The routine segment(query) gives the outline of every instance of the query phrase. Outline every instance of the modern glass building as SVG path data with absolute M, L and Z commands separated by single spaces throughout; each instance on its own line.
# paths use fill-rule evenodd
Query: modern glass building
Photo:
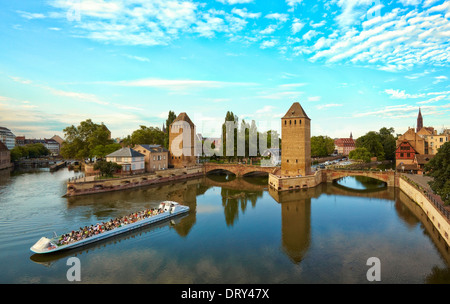
M 15 138 L 16 136 L 8 129 L 4 127 L 0 127 L 0 141 L 4 143 L 9 150 L 12 150 L 15 146 Z

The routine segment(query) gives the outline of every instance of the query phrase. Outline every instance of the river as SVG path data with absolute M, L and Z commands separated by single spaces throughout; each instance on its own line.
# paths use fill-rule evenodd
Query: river
M 0 283 L 69 283 L 66 275 L 69 269 L 66 261 L 71 257 L 77 257 L 80 262 L 81 283 L 267 283 L 272 284 L 295 283 L 367 283 L 368 258 L 377 257 L 381 264 L 381 283 L 445 283 L 450 281 L 450 255 L 447 248 L 417 206 L 400 191 L 366 179 L 349 177 L 332 184 L 323 184 L 313 189 L 281 193 L 273 192 L 267 188 L 267 177 L 253 177 L 237 179 L 232 176 L 212 175 L 183 182 L 116 192 L 69 198 L 63 198 L 67 179 L 79 174 L 65 169 L 52 173 L 45 169 L 24 172 L 0 172 Z M 59 234 L 137 211 L 157 206 L 161 200 L 173 200 L 189 206 L 191 210 L 185 217 L 116 237 L 83 248 L 49 256 L 33 254 L 29 249 L 42 236 L 51 237 L 54 231 Z

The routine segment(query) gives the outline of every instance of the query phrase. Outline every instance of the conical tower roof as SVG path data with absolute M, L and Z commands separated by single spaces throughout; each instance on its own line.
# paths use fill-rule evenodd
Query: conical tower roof
M 301 106 L 298 102 L 294 102 L 288 111 L 282 119 L 297 118 L 305 118 L 310 119 L 305 112 Z
M 172 124 L 178 121 L 184 121 L 188 122 L 191 126 L 194 126 L 193 122 L 191 120 L 188 115 L 184 112 L 182 112 L 182 114 L 181 112 L 175 120 L 174 120 Z

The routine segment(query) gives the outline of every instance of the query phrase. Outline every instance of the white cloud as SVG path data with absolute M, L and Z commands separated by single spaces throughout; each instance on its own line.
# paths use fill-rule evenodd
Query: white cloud
M 252 13 L 248 12 L 246 8 L 241 9 L 233 8 L 231 12 L 243 18 L 247 18 L 254 19 L 259 18 L 261 15 L 261 13 Z
M 385 92 L 386 93 L 392 96 L 391 97 L 391 98 L 396 99 L 401 99 L 414 98 L 418 98 L 423 97 L 426 95 L 424 94 L 406 94 L 404 89 L 403 91 L 391 89 L 386 89 Z
M 420 4 L 422 0 L 400 0 L 401 3 L 405 6 L 416 6 Z
M 435 77 L 436 80 L 432 83 L 436 84 L 440 82 L 442 82 L 448 80 L 448 77 L 446 76 L 439 76 Z
M 270 113 L 274 111 L 272 110 L 276 108 L 275 107 L 270 105 L 267 105 L 262 108 L 263 109 L 256 110 L 256 113 L 259 114 L 266 113 Z
M 419 12 L 415 9 L 408 12 L 407 9 L 401 10 L 397 8 L 380 16 L 370 19 L 362 23 L 362 28 L 354 27 L 345 27 L 334 32 L 328 38 L 322 39 L 321 44 L 317 45 L 318 52 L 314 53 L 310 59 L 311 61 L 324 60 L 331 63 L 342 62 L 350 62 L 354 64 L 361 64 L 370 65 L 386 71 L 398 71 L 411 69 L 417 65 L 425 64 L 442 66 L 450 63 L 449 46 L 450 29 L 448 19 L 440 14 L 429 14 L 430 10 L 447 10 L 447 6 L 438 8 L 434 7 L 427 11 Z
M 266 14 L 265 18 L 278 20 L 278 21 L 282 22 L 286 22 L 288 19 L 289 15 L 287 14 L 276 13 L 272 13 L 267 15 Z
M 74 2 L 63 0 L 52 0 L 48 3 L 62 12 L 54 12 L 54 17 L 67 18 L 66 12 L 76 9 L 79 11 L 81 22 L 73 22 L 73 32 L 76 37 L 83 37 L 107 43 L 112 43 L 122 45 L 142 45 L 147 46 L 166 45 L 183 35 L 198 35 L 203 37 L 212 38 L 221 33 L 231 37 L 245 27 L 247 23 L 246 19 L 254 19 L 259 17 L 261 13 L 251 13 L 244 9 L 233 8 L 230 12 L 213 9 L 204 9 L 205 5 L 187 0 L 155 0 L 151 1 L 133 0 L 124 1 L 120 0 L 83 0 L 82 5 L 74 6 Z M 227 4 L 248 3 L 253 2 L 248 0 L 229 0 L 222 2 Z
M 303 0 L 286 0 L 287 5 L 290 7 L 289 11 L 294 11 L 294 10 L 296 6 L 301 4 Z
M 231 82 L 212 81 L 206 80 L 192 80 L 188 79 L 176 80 L 167 79 L 149 78 L 144 79 L 109 82 L 99 82 L 99 84 L 105 84 L 118 86 L 133 87 L 149 87 L 169 89 L 174 89 L 203 88 L 219 88 L 231 86 L 249 86 L 258 85 L 255 83 Z
M 277 26 L 272 24 L 273 25 L 270 25 L 266 28 L 265 29 L 260 31 L 260 34 L 266 35 L 267 34 L 272 34 L 277 28 Z
M 294 35 L 301 31 L 305 24 L 301 22 L 300 21 L 299 19 L 295 18 L 292 24 L 291 31 L 292 29 L 292 34 L 294 34 Z
M 15 11 L 20 14 L 20 16 L 26 19 L 30 19 L 28 20 L 35 19 L 42 19 L 47 17 L 44 14 L 40 13 L 33 13 L 22 11 Z
M 340 107 L 344 105 L 340 104 L 325 104 L 323 105 L 318 105 L 316 108 L 320 110 L 325 109 L 332 107 Z
M 262 42 L 260 46 L 260 48 L 264 49 L 267 48 L 271 48 L 277 45 L 278 43 L 279 42 L 275 39 L 271 39 L 273 40 L 267 40 Z
M 107 105 L 110 103 L 100 100 L 96 95 L 92 94 L 77 92 L 68 91 L 60 90 L 52 88 L 48 88 L 52 94 L 59 96 L 68 97 L 81 101 L 89 102 L 98 104 L 103 105 Z
M 215 0 L 224 4 L 234 5 L 235 4 L 240 4 L 251 3 L 254 1 L 252 0 Z
M 446 98 L 448 96 L 446 95 L 440 95 L 438 96 L 437 96 L 433 98 L 429 99 L 425 101 L 419 102 L 416 103 L 418 104 L 424 104 L 436 102 Z
M 313 38 L 319 34 L 319 33 L 314 30 L 311 30 L 309 31 L 305 34 L 304 34 L 302 38 L 307 41 L 311 40 Z
M 321 96 L 310 96 L 312 97 L 308 97 L 307 100 L 313 102 L 317 102 L 321 100 Z

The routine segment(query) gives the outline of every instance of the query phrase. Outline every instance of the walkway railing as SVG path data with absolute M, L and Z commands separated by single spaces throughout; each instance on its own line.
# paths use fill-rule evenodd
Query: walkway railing
M 414 187 L 424 195 L 436 208 L 439 212 L 448 219 L 450 220 L 450 211 L 446 209 L 442 201 L 439 200 L 434 197 L 437 194 L 434 194 L 431 190 L 431 193 L 426 191 L 424 188 L 403 174 L 400 177 Z

